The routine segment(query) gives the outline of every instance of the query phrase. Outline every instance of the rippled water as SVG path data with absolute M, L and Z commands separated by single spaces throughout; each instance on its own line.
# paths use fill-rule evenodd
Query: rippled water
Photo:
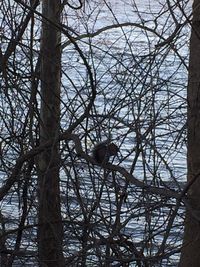
M 102 0 L 85 3 L 85 11 L 73 11 L 69 9 L 64 22 L 80 34 L 88 32 L 92 33 L 107 25 L 129 22 L 134 24 L 124 27 L 117 27 L 107 30 L 92 38 L 82 38 L 78 43 L 95 73 L 96 85 L 98 94 L 95 103 L 95 111 L 92 118 L 88 118 L 88 125 L 95 128 L 100 127 L 100 138 L 105 139 L 109 134 L 112 127 L 112 137 L 120 146 L 121 156 L 113 161 L 134 174 L 139 180 L 143 180 L 149 184 L 177 190 L 181 189 L 186 179 L 186 142 L 185 138 L 186 104 L 187 69 L 181 61 L 181 57 L 187 65 L 189 31 L 187 27 L 183 29 L 183 33 L 175 43 L 178 53 L 171 47 L 164 47 L 157 54 L 155 47 L 160 41 L 157 35 L 146 28 L 139 27 L 139 24 L 152 29 L 155 25 L 155 18 L 157 23 L 156 31 L 166 38 L 174 31 L 169 27 L 173 17 L 166 20 L 164 1 L 130 1 L 126 0 L 106 2 Z M 152 195 L 145 195 L 142 189 L 129 185 L 127 203 L 123 203 L 120 217 L 121 223 L 127 221 L 121 232 L 130 238 L 138 248 L 145 247 L 144 255 L 153 256 L 162 242 L 170 215 L 174 209 L 175 201 L 158 198 Z M 62 61 L 63 69 L 62 78 L 63 110 L 62 125 L 64 129 L 83 112 L 83 102 L 91 96 L 91 90 L 86 69 L 79 54 L 63 35 L 62 39 L 63 55 Z M 102 170 L 98 169 L 89 176 L 89 165 L 81 161 L 74 167 L 79 174 L 81 200 L 90 207 L 94 199 L 94 188 L 99 192 L 102 185 Z M 116 205 L 115 201 L 116 189 L 112 185 L 112 178 L 111 174 L 103 189 L 101 203 L 101 210 L 96 212 L 94 220 L 97 224 L 96 229 L 107 236 L 108 232 L 105 221 L 115 218 Z M 73 169 L 66 164 L 67 173 L 62 169 L 62 197 L 64 205 L 68 201 L 69 206 L 63 208 L 66 217 L 68 212 L 75 216 L 75 212 L 80 209 L 80 203 L 70 182 L 74 177 Z M 166 252 L 169 253 L 180 246 L 182 236 L 183 210 L 180 209 L 174 223 L 169 237 L 167 241 Z M 16 205 L 19 196 L 15 193 L 12 198 L 12 203 L 4 202 L 1 208 L 7 218 L 9 214 L 14 219 L 10 224 L 11 228 L 16 227 L 15 217 L 20 218 Z M 133 148 L 137 143 L 136 129 L 135 124 L 138 120 L 141 128 L 143 154 L 139 155 L 135 167 L 132 167 L 135 154 Z M 176 266 L 179 257 L 175 254 L 170 257 L 148 266 Z M 74 236 L 65 251 L 76 254 L 80 247 L 80 242 Z M 84 147 L 90 154 L 94 143 L 95 133 L 85 140 Z M 152 116 L 157 114 L 157 126 L 145 136 L 149 126 L 153 121 Z M 95 120 L 95 114 L 105 116 L 107 120 L 102 124 Z M 119 186 L 124 187 L 125 181 L 118 175 L 116 179 Z M 73 233 L 70 227 L 66 231 L 66 241 Z M 69 105 L 73 112 L 74 118 L 67 109 L 65 115 L 65 105 Z M 147 222 L 148 210 L 153 210 L 151 216 L 149 225 Z M 101 213 L 106 219 L 98 224 L 98 219 Z M 180 10 L 175 8 L 177 19 L 182 16 Z M 115 124 L 114 119 L 119 118 L 123 123 Z M 84 136 L 84 129 L 80 128 L 79 133 Z M 34 223 L 35 219 L 33 215 L 29 222 Z M 81 214 L 77 220 L 82 220 Z M 128 265 L 134 267 L 135 263 Z M 152 66 L 149 71 L 148 65 Z

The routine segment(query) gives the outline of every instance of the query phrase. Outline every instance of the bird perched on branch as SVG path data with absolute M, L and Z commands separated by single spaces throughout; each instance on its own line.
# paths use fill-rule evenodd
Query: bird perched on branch
M 103 142 L 96 145 L 93 150 L 93 157 L 97 163 L 101 164 L 102 163 L 108 163 L 110 157 L 112 156 L 116 156 L 119 151 L 119 147 L 113 143 Z

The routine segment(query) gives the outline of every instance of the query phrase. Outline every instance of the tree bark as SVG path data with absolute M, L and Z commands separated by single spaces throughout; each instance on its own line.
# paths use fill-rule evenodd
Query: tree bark
M 190 55 L 189 70 L 188 93 L 188 156 L 187 160 L 188 164 L 188 181 L 192 184 L 188 192 L 189 203 L 192 209 L 192 213 L 188 209 L 186 213 L 185 226 L 184 239 L 183 246 L 181 254 L 180 267 L 200 267 L 200 224 L 198 220 L 193 217 L 195 213 L 200 219 L 200 149 L 200 5 L 199 0 L 195 0 L 193 4 L 193 13 L 192 30 L 190 42 Z
M 65 266 L 62 248 L 62 244 L 63 234 L 61 213 L 60 200 L 59 177 L 59 144 L 55 142 L 52 146 L 41 154 L 39 158 L 39 205 L 38 220 L 39 224 L 38 231 L 38 245 L 40 266 L 56 267 L 57 266 Z M 47 23 L 44 18 L 42 25 L 41 50 L 41 102 L 40 143 L 42 144 L 49 140 L 55 140 L 59 133 L 60 123 L 60 88 L 61 70 L 60 31 L 48 21 Z M 56 23 L 60 22 L 60 0 L 43 0 L 42 11 L 43 15 L 50 20 Z

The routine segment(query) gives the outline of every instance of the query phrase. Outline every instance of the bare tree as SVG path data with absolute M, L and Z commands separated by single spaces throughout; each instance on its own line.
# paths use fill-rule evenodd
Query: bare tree
M 61 2 L 57 1 L 48 0 L 42 2 L 42 12 L 43 18 L 41 42 L 41 48 L 40 52 L 41 56 L 41 68 L 40 72 L 41 82 L 41 94 L 40 139 L 40 146 L 51 140 L 52 145 L 44 150 L 40 155 L 38 159 L 39 173 L 39 189 L 38 237 L 39 259 L 41 266 L 65 266 L 63 255 L 63 250 L 62 246 L 63 238 L 63 230 L 60 203 L 60 188 L 59 184 L 60 180 L 59 170 L 60 164 L 59 145 L 58 140 L 60 128 L 60 89 L 61 67 L 61 51 L 60 47 L 61 35 L 60 30 L 54 24 L 59 25 L 60 21 Z
M 199 22 L 200 10 L 200 6 L 198 1 L 194 1 L 193 6 L 192 35 L 191 33 L 190 48 L 189 75 L 188 84 L 188 123 L 187 121 L 188 129 L 188 156 L 187 160 L 188 164 L 188 194 L 189 202 L 185 224 L 184 240 L 183 245 L 180 264 L 181 267 L 190 266 L 188 265 L 196 267 L 199 266 L 200 258 L 198 251 L 200 246 L 199 227 L 199 215 L 200 201 L 199 197 L 200 193 L 200 178 L 199 180 L 200 169 L 199 165 L 200 159 L 200 146 L 199 131 L 200 129 L 199 116 L 198 116 L 200 108 L 199 95 L 200 77 L 199 73 L 200 63 L 199 57 L 200 49 L 200 29 Z
M 135 1 L 121 1 L 120 9 L 110 1 L 43 1 L 42 7 L 38 1 L 5 0 L 0 7 L 1 39 L 1 48 L 0 52 L 1 68 L 0 142 L 1 146 L 0 187 L 1 212 L 0 221 L 1 238 L 0 245 L 2 266 L 22 265 L 51 266 L 175 266 L 179 260 L 184 222 L 184 205 L 191 207 L 186 195 L 189 185 L 184 186 L 186 171 L 186 90 L 188 55 L 189 24 L 191 16 L 190 1 L 149 2 L 146 6 Z M 120 153 L 113 153 L 108 162 L 95 162 L 92 151 L 99 142 L 105 141 L 107 145 L 111 142 L 119 147 Z

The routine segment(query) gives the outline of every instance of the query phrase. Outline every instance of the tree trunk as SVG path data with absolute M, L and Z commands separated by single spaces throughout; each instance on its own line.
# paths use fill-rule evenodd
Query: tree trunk
M 190 43 L 190 55 L 189 72 L 188 95 L 188 164 L 188 182 L 194 181 L 189 190 L 188 194 L 190 206 L 192 207 L 193 213 L 197 215 L 200 219 L 200 160 L 200 11 L 199 0 L 195 0 L 193 4 L 193 14 L 192 31 Z M 183 246 L 182 250 L 180 263 L 179 267 L 200 267 L 200 225 L 199 221 L 197 221 L 189 210 L 187 210 L 185 222 L 185 229 Z
M 42 153 L 39 159 L 39 207 L 38 220 L 39 224 L 38 231 L 38 245 L 40 266 L 56 267 L 57 266 L 65 266 L 62 248 L 63 231 L 62 226 L 60 200 L 59 177 L 59 145 L 56 141 L 52 147 Z M 42 27 L 41 50 L 41 103 L 40 142 L 41 144 L 49 140 L 54 140 L 58 137 L 60 125 L 60 96 L 61 62 L 60 39 L 61 32 L 49 22 L 43 19 Z M 43 0 L 42 12 L 45 17 L 58 24 L 60 20 L 60 0 Z

